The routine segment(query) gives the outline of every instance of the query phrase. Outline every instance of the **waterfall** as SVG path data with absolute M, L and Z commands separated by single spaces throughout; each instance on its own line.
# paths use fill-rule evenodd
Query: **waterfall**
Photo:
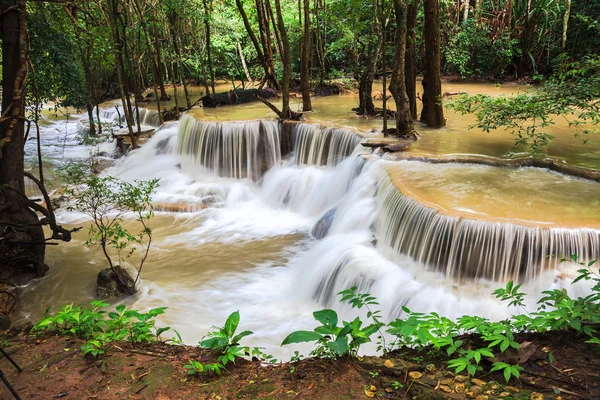
M 153 127 L 160 127 L 160 120 L 158 111 L 145 108 L 139 108 L 140 124 Z M 134 107 L 133 112 L 134 116 L 137 122 L 137 113 Z
M 600 257 L 600 231 L 586 228 L 575 229 L 534 227 L 509 223 L 470 219 L 443 214 L 404 195 L 392 181 L 387 171 L 383 167 L 380 171 L 380 185 L 377 196 L 379 215 L 374 226 L 379 248 L 390 260 L 398 260 L 400 255 L 407 255 L 419 263 L 444 274 L 448 280 L 484 279 L 502 282 L 513 280 L 524 282 L 535 280 L 544 270 L 556 267 L 557 257 L 547 257 L 554 255 L 569 256 L 576 253 L 581 260 L 591 260 Z
M 330 127 L 314 124 L 303 123 L 297 125 L 294 129 L 294 152 L 297 165 L 319 165 L 334 166 L 352 154 L 354 150 L 361 140 L 361 137 L 354 131 L 347 129 Z
M 200 121 L 185 113 L 181 120 L 178 138 L 177 151 L 186 160 L 182 164 L 184 170 L 216 174 L 217 176 L 241 179 L 248 178 L 256 181 L 269 169 L 281 160 L 281 153 L 279 141 L 279 123 L 275 121 L 254 121 L 212 122 Z

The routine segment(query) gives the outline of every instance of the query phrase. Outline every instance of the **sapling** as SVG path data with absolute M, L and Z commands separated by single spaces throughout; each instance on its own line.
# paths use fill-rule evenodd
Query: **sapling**
M 66 169 L 66 177 L 71 184 L 65 191 L 72 199 L 69 209 L 83 213 L 91 222 L 88 232 L 88 238 L 84 245 L 91 247 L 100 247 L 116 280 L 118 291 L 130 296 L 136 292 L 143 266 L 148 256 L 152 241 L 152 232 L 149 223 L 154 215 L 152 204 L 152 196 L 159 184 L 157 179 L 147 181 L 137 180 L 132 183 L 109 176 L 88 175 L 80 166 L 73 166 Z M 125 227 L 125 219 L 126 215 L 133 215 L 139 227 L 139 232 L 132 231 Z M 134 267 L 136 272 L 135 277 L 131 277 L 124 268 L 127 263 Z

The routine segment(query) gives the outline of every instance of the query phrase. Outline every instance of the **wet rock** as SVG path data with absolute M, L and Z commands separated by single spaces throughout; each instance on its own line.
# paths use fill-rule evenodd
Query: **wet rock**
M 337 208 L 333 208 L 329 210 L 316 222 L 311 231 L 311 234 L 317 239 L 321 239 L 327 236 L 329 230 L 334 219 Z
M 502 392 L 497 396 L 502 397 L 509 397 L 511 394 L 508 392 Z
M 475 400 L 488 400 L 489 398 L 489 396 L 485 395 L 479 395 L 475 397 Z
M 134 294 L 136 290 L 134 280 L 128 271 L 124 268 L 120 266 L 116 266 L 113 268 L 105 268 L 98 273 L 97 280 L 97 286 L 96 293 L 99 298 L 106 298 L 128 296 Z
M 428 364 L 427 366 L 426 364 L 425 370 L 428 372 L 433 372 L 437 369 L 435 365 L 433 364 Z
M 458 375 L 455 377 L 455 381 L 459 383 L 463 383 L 467 381 L 468 379 L 468 377 L 463 375 Z
M 517 388 L 512 386 L 506 386 L 505 389 L 510 392 L 517 393 L 521 392 L 519 391 L 521 390 Z
M 465 384 L 463 383 L 459 383 L 455 385 L 454 390 L 457 393 L 461 393 L 465 392 Z
M 451 385 L 453 383 L 453 379 L 446 378 L 448 379 L 444 379 L 440 381 L 440 384 L 443 385 Z

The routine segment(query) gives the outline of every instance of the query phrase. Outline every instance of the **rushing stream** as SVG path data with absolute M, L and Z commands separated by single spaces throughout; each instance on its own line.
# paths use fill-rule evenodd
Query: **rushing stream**
M 180 122 L 165 124 L 148 142 L 104 172 L 127 180 L 160 178 L 160 187 L 154 201 L 157 212 L 153 222 L 153 246 L 143 273 L 142 293 L 126 302 L 137 308 L 169 307 L 159 322 L 176 328 L 187 343 L 195 343 L 214 325 L 220 325 L 233 310 L 240 310 L 243 329 L 255 331 L 245 344 L 263 346 L 272 354 L 288 358 L 294 349 L 279 348 L 282 339 L 293 330 L 313 328 L 312 311 L 332 306 L 348 319 L 354 312 L 336 301 L 336 293 L 353 285 L 378 297 L 386 320 L 401 316 L 403 305 L 418 311 L 436 311 L 452 318 L 471 313 L 499 319 L 513 312 L 489 294 L 509 279 L 522 281 L 532 305 L 542 290 L 566 287 L 574 296 L 585 292 L 585 285 L 570 286 L 576 267 L 545 257 L 550 254 L 578 254 L 585 259 L 600 258 L 600 184 L 532 168 L 506 169 L 468 165 L 441 164 L 433 165 L 415 161 L 386 162 L 360 145 L 363 134 L 348 128 L 305 123 L 285 125 L 273 120 L 233 122 L 202 119 L 205 109 L 184 115 Z M 88 302 L 93 297 L 96 274 L 105 265 L 101 252 L 85 247 L 85 228 L 70 243 L 48 247 L 47 262 L 51 268 L 46 277 L 24 288 L 19 318 L 36 320 L 47 306 Z M 84 159 L 90 151 L 75 140 L 79 115 L 70 122 L 54 121 L 43 128 L 44 152 L 52 171 L 70 159 Z M 60 222 L 74 227 L 86 224 L 79 214 L 60 209 L 57 216 Z M 150 111 L 140 116 L 147 125 L 158 124 Z M 237 108 L 215 110 L 216 117 L 226 110 L 235 117 Z M 28 142 L 27 153 L 33 157 L 35 142 Z M 105 111 L 102 118 L 114 119 L 114 113 Z M 114 144 L 106 143 L 100 149 L 109 152 Z M 329 102 L 332 109 L 335 97 L 316 100 Z M 598 154 L 597 146 L 590 148 L 589 154 Z M 340 109 L 346 100 L 340 95 Z M 239 107 L 248 110 L 257 105 Z

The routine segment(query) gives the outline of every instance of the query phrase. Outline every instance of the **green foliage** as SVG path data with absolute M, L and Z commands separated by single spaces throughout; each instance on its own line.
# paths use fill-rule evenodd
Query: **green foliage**
M 245 356 L 248 351 L 248 348 L 238 346 L 241 339 L 252 334 L 252 331 L 243 331 L 236 335 L 236 331 L 240 321 L 240 315 L 238 311 L 234 311 L 227 319 L 223 327 L 217 327 L 217 330 L 207 334 L 208 338 L 200 342 L 201 347 L 217 351 L 220 355 L 218 358 L 219 363 L 223 366 L 230 362 L 235 363 L 236 358 Z
M 203 364 L 197 361 L 193 360 L 189 360 L 188 364 L 184 365 L 184 368 L 187 369 L 187 375 L 198 375 L 207 373 L 212 372 L 216 375 L 221 376 L 221 371 L 224 367 L 219 363 Z
M 363 322 L 358 317 L 349 322 L 343 321 L 342 326 L 338 326 L 338 315 L 334 310 L 324 309 L 313 313 L 315 320 L 322 324 L 311 331 L 296 331 L 287 336 L 281 344 L 285 345 L 302 342 L 316 342 L 316 348 L 309 354 L 316 357 L 334 359 L 346 355 L 356 357 L 360 346 L 365 343 L 371 342 L 371 337 L 384 324 L 379 319 L 379 311 L 373 312 L 369 309 L 368 314 L 373 323 L 363 328 Z M 356 287 L 337 293 L 343 296 L 341 301 L 349 301 L 353 307 L 361 308 L 362 306 L 377 305 L 376 299 L 368 294 L 356 294 Z
M 65 179 L 75 186 L 68 187 L 64 192 L 73 199 L 68 209 L 80 212 L 87 216 L 92 222 L 88 231 L 88 239 L 85 244 L 89 247 L 101 247 L 110 267 L 121 266 L 127 261 L 137 269 L 137 275 L 134 281 L 137 283 L 144 263 L 148 255 L 152 239 L 152 232 L 148 223 L 154 215 L 152 204 L 152 196 L 158 186 L 158 179 L 147 181 L 136 180 L 133 184 L 110 176 L 102 177 L 95 175 L 87 175 L 86 171 L 81 166 L 75 165 L 65 169 Z M 141 229 L 137 232 L 132 232 L 125 227 L 125 218 L 126 214 L 133 214 Z M 133 257 L 136 251 L 141 254 L 137 257 Z
M 568 122 L 576 137 L 585 137 L 598 130 L 600 123 L 600 56 L 590 56 L 579 62 L 568 63 L 564 58 L 558 59 L 560 71 L 542 84 L 537 90 L 523 93 L 511 97 L 501 96 L 495 98 L 488 95 L 461 95 L 447 105 L 462 114 L 473 113 L 478 121 L 471 127 L 477 127 L 486 132 L 500 128 L 507 129 L 516 137 L 514 150 L 525 149 L 537 157 L 541 157 L 553 138 L 545 129 L 555 124 L 555 119 L 560 117 Z M 589 139 L 583 138 L 584 144 Z
M 443 48 L 443 55 L 445 60 L 444 67 L 447 72 L 459 74 L 462 78 L 471 77 L 498 76 L 504 76 L 508 67 L 513 59 L 520 56 L 519 40 L 515 38 L 510 38 L 507 32 L 499 36 L 495 36 L 491 26 L 473 21 L 459 25 L 458 31 L 449 39 L 449 43 Z
M 91 302 L 91 308 L 68 305 L 63 306 L 59 311 L 49 316 L 47 310 L 46 315 L 39 323 L 35 325 L 32 331 L 41 333 L 52 332 L 61 335 L 68 335 L 87 340 L 80 348 L 84 355 L 90 354 L 95 357 L 104 353 L 108 343 L 127 340 L 131 343 L 153 343 L 159 340 L 161 335 L 171 327 L 156 327 L 155 318 L 165 312 L 166 307 L 152 309 L 145 313 L 135 310 L 129 310 L 123 305 L 116 306 L 115 311 L 106 312 L 103 308 L 109 305 L 101 301 L 97 300 Z

